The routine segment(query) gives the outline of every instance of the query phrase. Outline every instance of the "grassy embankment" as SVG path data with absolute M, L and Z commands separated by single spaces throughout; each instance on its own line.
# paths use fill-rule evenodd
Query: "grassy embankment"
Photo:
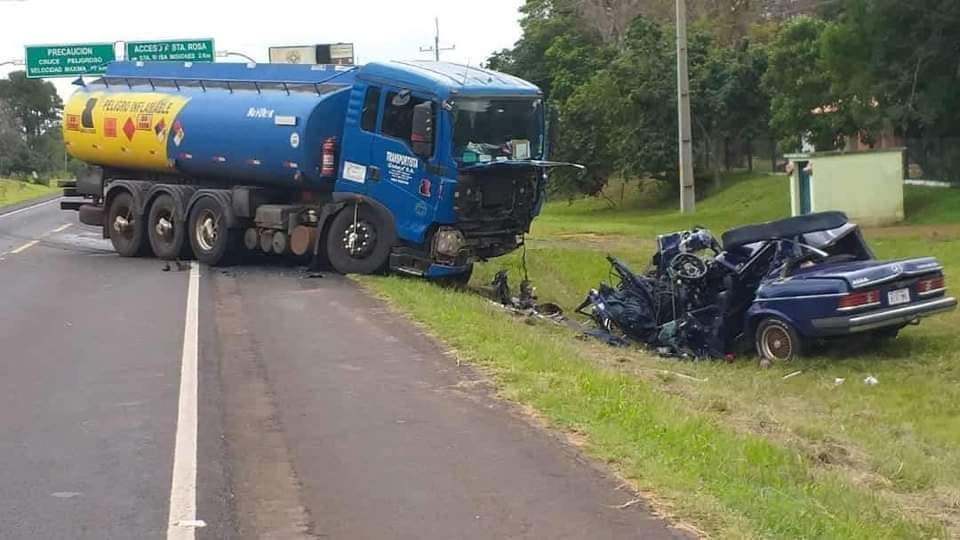
M 0 178 L 0 208 L 6 206 L 56 193 L 60 189 L 54 186 L 49 186 L 9 179 Z
M 946 314 L 905 330 L 897 340 L 885 344 L 852 342 L 821 356 L 761 371 L 752 357 L 732 363 L 665 361 L 640 350 L 622 350 L 576 339 L 570 331 L 547 323 L 523 324 L 476 295 L 442 289 L 416 279 L 368 278 L 364 282 L 421 323 L 464 358 L 488 373 L 504 397 L 532 406 L 551 427 L 576 434 L 588 454 L 604 461 L 638 488 L 651 493 L 661 508 L 717 537 L 854 538 L 937 538 L 960 535 L 960 322 L 960 313 Z M 699 202 L 695 218 L 679 216 L 663 198 L 631 186 L 623 203 L 615 210 L 602 200 L 551 203 L 536 222 L 528 243 L 527 262 L 541 300 L 560 303 L 569 312 L 609 271 L 604 256 L 609 251 L 642 270 L 651 255 L 655 234 L 702 224 L 719 233 L 734 225 L 778 218 L 788 214 L 786 178 L 740 175 L 727 181 L 724 189 Z M 907 187 L 907 224 L 864 231 L 868 241 L 882 258 L 934 254 L 947 266 L 948 285 L 960 276 L 960 190 Z M 515 286 L 519 279 L 519 254 L 478 266 L 472 285 L 483 285 L 501 267 L 511 268 Z M 880 382 L 872 387 L 862 383 L 869 374 Z M 782 377 L 797 370 L 804 372 L 787 380 Z

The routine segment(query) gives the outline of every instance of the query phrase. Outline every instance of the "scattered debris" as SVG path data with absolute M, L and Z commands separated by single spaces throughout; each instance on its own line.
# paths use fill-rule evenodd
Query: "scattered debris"
M 697 382 L 708 382 L 709 379 L 699 378 L 689 375 L 673 371 L 662 369 L 651 369 L 648 371 L 654 371 L 661 374 L 666 375 L 674 376 L 682 379 L 689 380 Z
M 202 528 L 207 526 L 204 520 L 179 520 L 172 523 L 175 527 L 192 528 Z
M 618 505 L 609 506 L 610 508 L 622 510 L 622 509 L 626 509 L 635 505 L 639 504 L 643 502 L 643 499 L 636 498 L 626 502 L 622 504 Z
M 875 385 L 879 383 L 878 379 L 871 375 L 868 375 L 864 380 L 864 384 L 869 385 Z
M 189 270 L 191 266 L 189 262 L 182 262 L 179 260 L 174 260 L 173 262 L 175 266 L 175 271 L 182 271 Z M 174 269 L 174 268 L 169 261 L 166 261 L 161 269 L 164 272 L 168 272 Z
M 560 324 L 573 325 L 579 330 L 579 326 L 575 322 L 567 320 L 564 315 L 563 310 L 559 305 L 552 303 L 536 304 L 535 288 L 529 280 L 525 279 L 521 282 L 519 296 L 513 297 L 509 283 L 507 270 L 499 270 L 486 291 L 486 295 L 497 305 L 528 318 L 537 318 Z
M 797 370 L 782 377 L 783 381 L 797 376 L 802 374 L 804 372 L 801 370 Z
M 834 384 L 837 386 L 841 385 L 845 382 L 845 378 L 838 378 L 840 377 L 836 378 L 835 377 Z

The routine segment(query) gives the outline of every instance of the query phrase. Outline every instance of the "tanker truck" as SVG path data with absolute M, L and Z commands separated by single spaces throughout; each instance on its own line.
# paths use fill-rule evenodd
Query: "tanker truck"
M 192 257 L 208 265 L 225 264 L 244 250 L 309 257 L 343 273 L 368 273 L 389 270 L 434 278 L 466 281 L 475 261 L 500 256 L 518 248 L 543 203 L 548 167 L 568 165 L 545 160 L 543 93 L 532 84 L 512 76 L 480 68 L 440 62 L 376 62 L 360 66 L 146 62 L 114 62 L 100 80 L 81 81 L 64 109 L 64 140 L 70 154 L 88 164 L 87 171 L 65 186 L 62 209 L 78 211 L 81 223 L 100 227 L 120 256 Z

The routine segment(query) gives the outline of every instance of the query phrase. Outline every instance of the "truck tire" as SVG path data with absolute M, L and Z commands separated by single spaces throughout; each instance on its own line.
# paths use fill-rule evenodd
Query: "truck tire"
M 218 201 L 211 197 L 201 197 L 194 204 L 190 211 L 188 226 L 187 230 L 191 248 L 196 259 L 201 263 L 213 266 L 229 264 L 236 250 L 239 239 L 239 232 L 228 228 L 227 223 L 226 210 Z
M 154 253 L 159 259 L 172 260 L 185 257 L 188 253 L 186 247 L 187 243 L 184 224 L 180 217 L 180 212 L 174 199 L 169 194 L 161 194 L 155 198 L 149 209 L 147 223 L 147 234 Z
M 779 318 L 769 317 L 760 321 L 756 328 L 755 337 L 756 349 L 760 357 L 760 367 L 768 367 L 775 363 L 787 362 L 799 358 L 803 352 L 803 341 L 801 337 L 791 325 Z
M 333 268 L 341 273 L 371 274 L 384 268 L 388 259 L 393 240 L 380 214 L 367 205 L 356 204 L 347 206 L 334 216 L 327 233 L 326 244 L 326 253 Z
M 108 229 L 108 235 L 115 250 L 121 257 L 132 257 L 149 255 L 149 244 L 146 238 L 145 228 L 141 218 L 137 218 L 137 210 L 134 198 L 129 192 L 123 191 L 112 198 L 108 212 L 108 218 L 105 225 Z

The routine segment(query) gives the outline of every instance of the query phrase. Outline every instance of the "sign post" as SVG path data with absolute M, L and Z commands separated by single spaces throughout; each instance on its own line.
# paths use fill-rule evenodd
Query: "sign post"
M 91 44 L 76 44 L 29 46 L 25 46 L 25 55 L 26 77 L 33 78 L 72 77 L 86 75 L 95 75 L 105 73 L 107 64 L 115 60 L 114 43 L 93 43 Z
M 141 42 L 125 42 L 125 56 L 127 61 L 166 61 L 189 62 L 213 62 L 215 56 L 214 39 L 191 39 L 189 40 L 155 41 Z

